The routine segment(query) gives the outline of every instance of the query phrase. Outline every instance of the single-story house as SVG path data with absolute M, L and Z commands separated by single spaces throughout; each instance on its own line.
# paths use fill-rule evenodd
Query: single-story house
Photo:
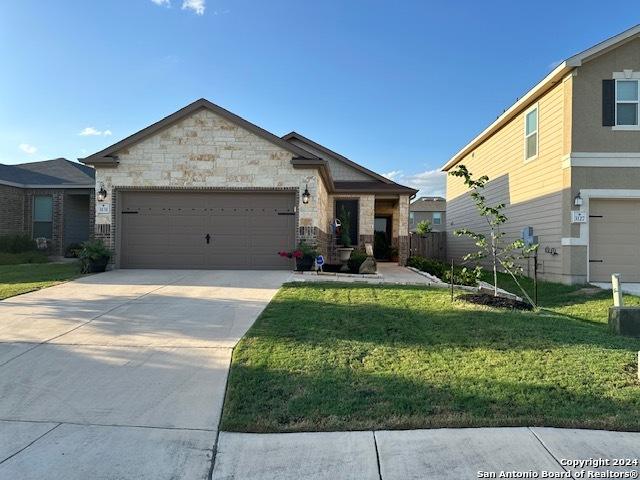
M 416 199 L 410 204 L 409 211 L 409 222 L 410 232 L 415 232 L 418 223 L 425 221 L 429 222 L 432 231 L 436 232 L 445 231 L 446 201 L 443 197 L 429 197 L 423 196 Z
M 640 24 L 566 59 L 451 158 L 442 168 L 449 173 L 462 163 L 477 177 L 487 175 L 490 180 L 484 193 L 491 204 L 504 203 L 508 221 L 502 228 L 507 240 L 534 236 L 539 244 L 538 270 L 543 278 L 567 283 L 610 282 L 612 273 L 621 273 L 623 281 L 640 283 Z M 480 218 L 462 178 L 447 175 L 447 248 L 450 255 L 459 260 L 467 253 L 477 250 L 472 240 L 453 235 L 454 230 L 463 228 L 486 233 L 486 221 Z M 533 272 L 531 258 L 525 271 Z
M 55 255 L 63 255 L 67 246 L 85 241 L 93 235 L 94 189 L 94 168 L 61 158 L 50 160 L 14 165 L 0 164 L 0 235 L 17 234 L 26 234 L 36 238 L 45 238 L 49 240 L 50 252 Z
M 115 268 L 134 268 L 289 269 L 292 261 L 278 255 L 279 251 L 294 249 L 301 240 L 313 245 L 331 262 L 336 262 L 335 220 L 343 209 L 350 214 L 349 230 L 353 246 L 373 242 L 375 229 L 382 230 L 399 253 L 401 264 L 408 257 L 409 203 L 417 191 L 394 182 L 295 132 L 279 137 L 204 99 L 200 99 L 157 122 L 101 151 L 80 160 L 96 169 L 96 192 L 105 192 L 96 204 L 95 236 L 104 240 L 113 250 Z

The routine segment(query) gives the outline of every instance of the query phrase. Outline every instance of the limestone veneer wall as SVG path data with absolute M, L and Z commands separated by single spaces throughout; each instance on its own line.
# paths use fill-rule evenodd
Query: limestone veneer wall
M 295 169 L 291 163 L 293 153 L 245 129 L 208 110 L 203 109 L 163 130 L 117 153 L 119 164 L 114 168 L 96 167 L 96 185 L 98 189 L 103 184 L 108 193 L 107 201 L 113 205 L 111 214 L 96 214 L 96 235 L 115 247 L 114 230 L 118 188 L 213 189 L 285 189 L 302 192 L 307 185 L 313 199 L 306 205 L 302 203 L 298 194 L 298 231 L 309 232 L 326 229 L 321 220 L 326 213 L 321 213 L 322 206 L 327 204 L 326 192 L 316 169 Z

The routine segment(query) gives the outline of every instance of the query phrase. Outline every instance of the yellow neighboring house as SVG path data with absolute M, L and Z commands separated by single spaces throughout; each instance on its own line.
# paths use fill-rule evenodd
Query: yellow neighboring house
M 463 163 L 476 177 L 487 175 L 491 179 L 485 192 L 490 202 L 504 202 L 509 220 L 504 230 L 512 239 L 521 237 L 523 228 L 531 226 L 539 244 L 539 272 L 543 278 L 566 283 L 608 282 L 612 273 L 622 273 L 623 281 L 640 283 L 640 77 L 640 24 L 565 60 L 445 164 L 442 171 L 448 172 Z M 453 231 L 462 227 L 484 232 L 484 220 L 480 220 L 461 179 L 447 175 L 447 236 L 449 256 L 459 259 L 476 248 L 469 239 L 454 236 Z

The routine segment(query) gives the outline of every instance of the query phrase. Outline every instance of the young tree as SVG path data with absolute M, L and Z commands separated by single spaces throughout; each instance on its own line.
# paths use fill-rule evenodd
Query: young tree
M 421 220 L 416 226 L 416 232 L 420 235 L 424 235 L 427 233 L 431 232 L 432 228 L 430 222 L 426 220 Z
M 501 226 L 509 220 L 502 212 L 505 207 L 504 203 L 488 206 L 486 198 L 482 193 L 489 179 L 486 175 L 473 179 L 472 175 L 465 166 L 461 164 L 449 174 L 456 177 L 464 178 L 464 183 L 470 191 L 470 195 L 474 202 L 480 216 L 486 220 L 489 231 L 488 236 L 468 229 L 460 229 L 453 232 L 457 236 L 467 236 L 475 241 L 475 245 L 480 249 L 476 252 L 467 254 L 464 258 L 465 261 L 478 260 L 489 257 L 492 263 L 494 286 L 494 295 L 498 296 L 497 272 L 499 266 L 511 276 L 531 305 L 535 306 L 533 301 L 517 280 L 515 273 L 522 273 L 522 266 L 517 262 L 538 248 L 538 244 L 526 246 L 522 239 L 517 239 L 509 243 L 505 238 L 505 233 L 500 230 Z

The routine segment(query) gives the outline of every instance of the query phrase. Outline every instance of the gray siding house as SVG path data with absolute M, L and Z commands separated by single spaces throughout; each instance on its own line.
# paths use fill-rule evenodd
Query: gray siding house
M 425 221 L 429 222 L 434 232 L 445 231 L 446 223 L 446 200 L 441 197 L 419 197 L 409 205 L 409 224 L 410 232 L 415 232 L 417 226 L 421 221 Z

